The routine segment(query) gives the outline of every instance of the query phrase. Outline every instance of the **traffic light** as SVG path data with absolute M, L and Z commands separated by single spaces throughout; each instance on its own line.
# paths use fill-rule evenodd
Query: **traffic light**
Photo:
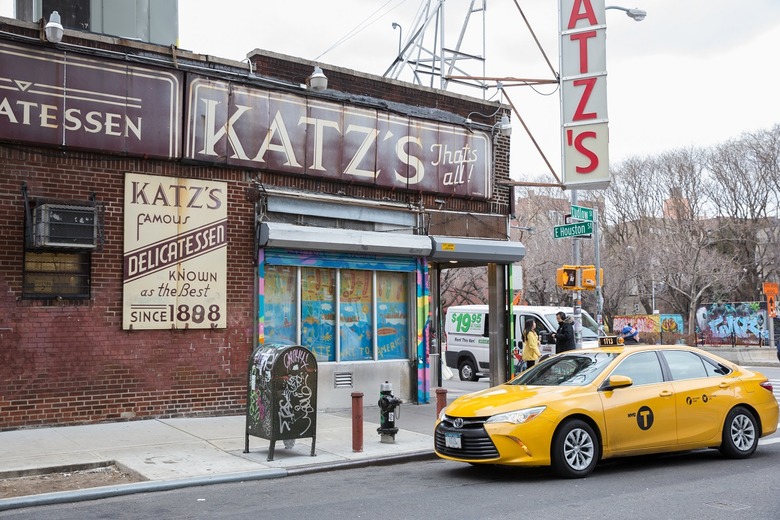
M 595 289 L 597 286 L 596 274 L 596 270 L 594 266 L 582 266 L 581 275 L 581 283 L 583 289 Z M 599 269 L 599 288 L 603 285 L 604 278 L 603 277 L 603 269 Z
M 557 269 L 557 285 L 563 289 L 576 290 L 577 286 L 577 266 L 572 266 L 564 265 L 563 267 Z

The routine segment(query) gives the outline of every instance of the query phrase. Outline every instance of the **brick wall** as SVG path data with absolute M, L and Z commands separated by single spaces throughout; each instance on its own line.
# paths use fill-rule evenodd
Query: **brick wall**
M 253 347 L 255 321 L 254 206 L 246 197 L 247 190 L 258 183 L 326 194 L 344 193 L 351 197 L 421 203 L 427 208 L 437 208 L 436 196 L 397 191 L 273 173 L 130 158 L 0 143 L 0 430 L 48 424 L 69 424 L 150 417 L 244 414 L 248 357 Z M 122 331 L 123 190 L 125 172 L 218 180 L 228 182 L 228 222 L 227 292 L 228 322 L 225 330 Z M 86 301 L 22 300 L 24 221 L 22 183 L 26 183 L 29 197 L 87 201 L 92 192 L 105 207 L 105 240 L 102 249 L 92 253 L 90 299 Z M 495 105 L 344 70 L 324 67 L 333 87 L 342 91 L 448 111 L 464 116 L 473 111 L 490 113 Z M 468 214 L 508 214 L 509 189 L 499 183 L 508 179 L 509 141 L 500 137 L 494 153 L 494 197 L 489 201 L 448 198 L 446 210 Z M 267 58 L 256 60 L 258 74 L 301 82 L 311 71 L 311 62 L 269 54 Z M 155 50 L 171 52 L 157 47 L 84 34 L 78 44 L 147 55 Z M 37 35 L 37 26 L 23 23 L 8 29 L 31 36 Z M 237 70 L 245 64 L 218 64 L 218 68 Z M 179 60 L 197 60 L 198 56 L 180 52 Z M 493 231 L 500 236 L 500 224 Z
M 0 145 L 0 160 L 4 164 L 0 184 L 0 408 L 0 429 L 54 423 L 73 423 L 155 416 L 206 415 L 244 412 L 247 362 L 253 345 L 254 307 L 253 205 L 244 197 L 246 184 L 244 172 L 183 166 L 173 163 L 94 156 Z M 229 203 L 228 283 L 228 328 L 223 330 L 122 331 L 123 188 L 125 172 L 212 179 L 228 181 Z M 87 200 L 92 192 L 105 206 L 105 242 L 102 250 L 92 253 L 92 298 L 85 302 L 21 300 L 24 208 L 21 185 L 27 183 L 29 197 Z

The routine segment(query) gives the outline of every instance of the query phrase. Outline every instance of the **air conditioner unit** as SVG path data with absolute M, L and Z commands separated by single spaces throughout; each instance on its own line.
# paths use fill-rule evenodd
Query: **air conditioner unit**
M 96 208 L 91 206 L 81 206 L 46 203 L 35 208 L 34 227 L 34 244 L 38 247 L 49 247 L 91 249 L 97 247 L 97 217 Z

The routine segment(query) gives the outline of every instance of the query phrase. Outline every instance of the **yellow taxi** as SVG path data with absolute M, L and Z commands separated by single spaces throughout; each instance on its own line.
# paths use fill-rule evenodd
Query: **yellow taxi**
M 580 478 L 591 474 L 599 460 L 612 457 L 713 448 L 730 458 L 747 458 L 757 449 L 759 438 L 774 433 L 778 425 L 778 405 L 767 377 L 694 347 L 645 345 L 627 347 L 619 346 L 569 351 L 546 359 L 504 384 L 459 397 L 441 412 L 435 426 L 435 451 L 440 458 L 476 464 L 496 464 L 512 466 L 550 466 L 559 477 Z

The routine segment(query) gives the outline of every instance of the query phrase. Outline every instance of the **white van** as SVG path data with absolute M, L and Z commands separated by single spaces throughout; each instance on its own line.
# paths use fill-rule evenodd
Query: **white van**
M 444 326 L 444 355 L 447 366 L 458 371 L 460 379 L 475 381 L 482 377 L 489 377 L 489 318 L 487 305 L 460 305 L 447 308 Z M 539 336 L 542 355 L 555 354 L 555 344 L 551 334 L 557 330 L 558 325 L 555 315 L 559 310 L 571 316 L 574 308 L 568 307 L 536 306 L 513 306 L 515 321 L 515 346 L 522 351 L 522 331 L 526 320 L 533 318 L 536 322 L 536 330 Z M 596 323 L 586 311 L 582 310 L 582 342 L 584 348 L 598 347 L 598 328 Z

